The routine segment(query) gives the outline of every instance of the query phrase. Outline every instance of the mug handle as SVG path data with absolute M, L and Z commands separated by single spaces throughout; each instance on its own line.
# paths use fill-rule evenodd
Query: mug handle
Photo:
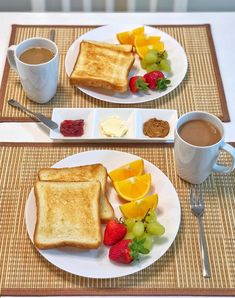
M 15 58 L 15 53 L 16 45 L 13 45 L 9 47 L 7 53 L 7 55 L 8 61 L 11 67 L 17 72 L 17 70 Z
M 234 170 L 235 166 L 235 149 L 230 145 L 226 143 L 223 143 L 220 148 L 220 150 L 223 150 L 230 154 L 230 155 L 232 158 L 232 162 L 231 166 L 227 166 L 219 165 L 216 163 L 214 165 L 212 169 L 212 171 L 217 172 L 229 174 L 230 173 Z

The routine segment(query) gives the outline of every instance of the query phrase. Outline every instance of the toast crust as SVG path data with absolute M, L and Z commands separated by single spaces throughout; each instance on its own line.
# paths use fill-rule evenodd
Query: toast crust
M 128 75 L 135 59 L 132 50 L 132 45 L 119 45 L 104 43 L 93 41 L 82 41 L 80 45 L 80 50 L 73 70 L 70 76 L 70 84 L 82 87 L 91 87 L 99 90 L 102 89 L 110 90 L 110 91 L 123 93 L 123 92 L 127 91 L 128 85 Z
M 58 168 L 45 168 L 40 170 L 38 174 L 39 180 L 44 181 L 75 181 L 73 182 L 80 181 L 91 181 L 96 180 L 100 181 L 101 185 L 101 198 L 100 217 L 102 223 L 106 223 L 114 217 L 114 212 L 113 208 L 108 199 L 106 195 L 107 170 L 102 164 L 98 163 L 97 164 L 87 165 L 74 167 Z
M 132 52 L 133 48 L 134 47 L 130 44 L 114 44 L 102 42 L 91 40 L 85 40 L 84 42 L 101 47 L 103 50 L 103 48 L 112 49 L 116 51 L 124 52 L 128 52 L 126 53 Z
M 96 181 L 90 182 L 60 182 L 38 181 L 34 183 L 34 188 L 37 216 L 33 239 L 36 247 L 40 249 L 46 249 L 70 246 L 87 249 L 96 249 L 101 245 L 102 239 L 101 225 L 99 211 L 101 187 L 100 182 Z M 64 194 L 58 196 L 59 190 L 64 191 Z M 66 239 L 70 234 L 72 239 Z M 78 194 L 83 195 L 82 199 Z M 63 218 L 62 224 L 60 223 Z M 56 191 L 58 187 L 58 192 Z
M 102 91 L 102 89 L 110 90 L 110 91 L 122 93 L 126 92 L 128 87 L 128 82 L 127 82 L 123 85 L 115 85 L 115 83 L 109 82 L 104 79 L 95 77 L 93 78 L 87 75 L 88 76 L 83 75 L 83 77 L 70 77 L 70 84 L 74 86 L 85 87 L 83 88 L 89 87 L 94 88 L 98 91 Z M 130 66 L 129 70 L 128 68 L 128 74 L 130 70 L 130 69 L 133 66 Z

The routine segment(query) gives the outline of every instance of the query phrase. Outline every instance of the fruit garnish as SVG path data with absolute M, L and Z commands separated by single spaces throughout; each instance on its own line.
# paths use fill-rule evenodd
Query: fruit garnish
M 158 236 L 162 236 L 165 232 L 165 230 L 164 226 L 157 222 L 151 222 L 153 223 L 149 223 L 146 228 L 146 231 L 151 234 L 154 235 Z
M 149 209 L 150 210 L 155 210 L 157 206 L 158 200 L 158 196 L 159 195 L 155 194 L 144 198 L 130 202 L 130 203 L 123 204 L 119 206 L 120 209 L 125 218 L 143 218 Z
M 159 71 L 151 71 L 153 72 L 146 73 L 144 76 L 145 79 L 148 84 L 149 88 L 152 89 L 156 89 L 162 91 L 166 90 L 167 89 L 167 85 L 170 84 L 170 80 L 166 79 L 163 73 Z
M 148 85 L 145 80 L 145 78 L 140 76 L 136 76 L 132 77 L 129 81 L 129 85 L 131 92 L 136 93 L 140 91 L 147 91 L 148 89 Z
M 158 36 L 147 36 L 143 35 L 145 36 L 136 36 L 134 41 L 134 45 L 137 53 L 140 57 L 140 58 L 144 58 L 145 55 L 151 50 L 155 50 L 159 52 L 165 51 L 164 50 L 164 43 L 160 41 L 160 37 Z
M 125 237 L 125 239 L 136 239 L 134 238 L 140 239 L 138 240 L 144 239 L 143 246 L 149 250 L 150 251 L 152 247 L 153 243 L 153 239 L 155 236 L 159 237 L 163 235 L 165 231 L 165 230 L 164 226 L 160 224 L 157 220 L 156 213 L 154 210 L 149 210 L 142 219 L 138 218 L 131 218 L 125 219 L 124 224 L 126 225 L 127 229 L 127 233 Z
M 109 252 L 109 256 L 110 260 L 120 263 L 127 264 L 131 263 L 134 260 L 138 260 L 139 258 L 139 254 L 148 254 L 149 250 L 144 247 L 143 244 L 145 240 L 143 239 L 139 240 L 135 239 L 131 240 L 132 239 L 124 239 L 119 242 L 110 248 Z
M 111 180 L 114 181 L 120 181 L 126 179 L 130 177 L 141 175 L 143 172 L 144 167 L 144 163 L 142 159 L 139 159 L 132 162 L 125 164 L 122 166 L 113 170 L 108 174 Z
M 151 184 L 151 175 L 149 174 L 143 174 L 145 175 L 131 177 L 127 179 L 120 181 L 118 181 L 114 182 L 114 186 L 119 196 L 126 200 L 131 201 L 139 199 L 144 197 L 148 192 L 150 188 Z
M 167 60 L 168 56 L 168 54 L 166 50 L 162 51 L 158 51 L 155 49 L 151 49 L 153 50 L 149 50 L 143 57 L 143 59 L 141 59 L 141 67 L 149 72 L 152 71 L 157 70 L 161 70 L 165 72 L 171 72 L 170 60 Z
M 171 68 L 169 60 L 163 59 L 159 62 L 159 66 L 162 71 L 169 72 L 171 71 Z
M 137 46 L 144 46 L 156 44 L 160 42 L 161 37 L 159 36 L 153 36 L 141 35 L 137 35 L 136 37 L 135 35 L 134 45 Z
M 121 32 L 116 35 L 117 38 L 121 45 L 122 44 L 130 44 L 134 45 L 135 36 L 142 36 L 144 33 L 144 27 L 139 27 L 129 31 Z
M 158 79 L 157 81 L 157 85 L 156 89 L 159 90 L 163 91 L 166 90 L 171 81 L 167 79 L 163 78 L 164 79 Z
M 124 238 L 127 232 L 127 230 L 126 226 L 117 220 L 116 219 L 112 219 L 114 220 L 110 220 L 107 224 L 104 233 L 104 239 L 103 241 L 105 245 L 112 245 L 118 242 Z
M 165 78 L 164 74 L 162 72 L 158 71 L 151 71 L 153 72 L 146 73 L 144 76 L 145 80 L 148 82 L 150 90 L 151 89 L 156 89 L 157 85 L 157 80 L 160 79 Z

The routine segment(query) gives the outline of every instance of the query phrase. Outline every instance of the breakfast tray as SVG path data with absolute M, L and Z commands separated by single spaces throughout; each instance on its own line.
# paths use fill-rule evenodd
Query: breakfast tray
M 23 144 L 0 144 L 0 257 L 1 263 L 0 272 L 0 295 L 33 295 L 106 295 L 110 296 L 117 295 L 212 295 L 235 296 L 235 187 L 235 172 L 230 175 L 223 175 L 215 174 L 208 178 L 202 187 L 205 201 L 205 214 L 203 218 L 212 274 L 211 278 L 206 279 L 202 277 L 201 260 L 197 219 L 191 213 L 189 205 L 189 185 L 176 175 L 173 148 L 169 145 L 139 145 L 134 148 L 128 145 L 92 145 L 86 146 L 75 144 Z M 91 279 L 74 275 L 63 271 L 52 265 L 41 256 L 34 247 L 27 234 L 24 219 L 25 204 L 39 169 L 50 166 L 56 162 L 68 156 L 79 152 L 98 149 L 114 149 L 138 155 L 156 165 L 169 177 L 176 189 L 180 200 L 182 215 L 180 228 L 176 239 L 168 251 L 156 262 L 142 271 L 128 276 L 112 279 Z M 230 162 L 227 155 L 222 155 L 222 163 Z
M 59 82 L 57 93 L 54 98 L 48 104 L 40 105 L 30 101 L 26 97 L 20 83 L 18 75 L 13 70 L 9 68 L 8 62 L 6 62 L 1 88 L 0 101 L 0 121 L 31 121 L 33 120 L 17 109 L 11 107 L 7 104 L 7 100 L 11 98 L 17 99 L 20 103 L 33 111 L 41 112 L 50 117 L 54 107 L 61 108 L 71 108 L 98 107 L 102 108 L 123 107 L 151 108 L 164 109 L 176 109 L 179 115 L 194 110 L 199 110 L 208 112 L 214 114 L 219 117 L 224 121 L 230 121 L 224 92 L 209 24 L 202 25 L 165 25 L 153 26 L 164 31 L 172 36 L 182 45 L 186 52 L 189 66 L 187 74 L 184 80 L 177 88 L 167 95 L 159 99 L 148 102 L 132 105 L 124 105 L 105 102 L 95 99 L 81 92 L 75 87 L 71 87 L 65 71 L 64 63 L 66 54 L 71 44 L 80 36 L 90 30 L 95 28 L 91 26 L 45 26 L 13 25 L 10 40 L 10 44 L 17 44 L 23 40 L 30 37 L 44 37 L 49 38 L 50 29 L 55 28 L 55 41 L 58 46 L 60 55 Z

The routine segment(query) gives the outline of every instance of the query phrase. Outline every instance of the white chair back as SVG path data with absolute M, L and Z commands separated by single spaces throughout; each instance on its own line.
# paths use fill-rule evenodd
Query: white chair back
M 174 0 L 173 2 L 172 11 L 177 12 L 186 12 L 188 7 L 188 0 Z M 32 11 L 43 12 L 41 11 L 46 11 L 46 1 L 48 0 L 31 0 L 31 3 Z M 135 12 L 137 9 L 138 4 L 136 0 L 126 0 L 127 2 L 127 12 Z M 105 11 L 108 12 L 114 12 L 115 10 L 115 0 L 105 0 Z M 86 12 L 90 12 L 94 11 L 92 7 L 92 1 L 94 0 L 82 0 L 83 7 L 83 11 Z M 149 1 L 148 9 L 149 7 L 149 12 L 153 12 L 158 11 L 158 6 L 159 0 L 149 0 L 148 3 Z M 71 0 L 61 0 L 61 3 L 62 11 L 67 12 L 71 11 Z

